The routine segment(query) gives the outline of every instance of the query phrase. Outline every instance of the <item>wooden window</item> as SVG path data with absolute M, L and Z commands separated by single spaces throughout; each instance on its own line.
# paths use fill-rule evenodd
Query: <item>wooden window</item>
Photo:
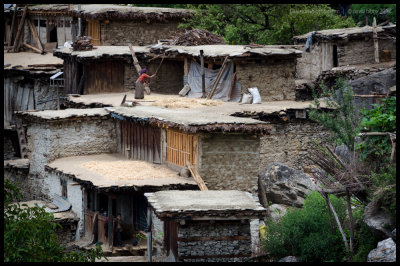
M 100 21 L 88 20 L 88 36 L 91 36 L 92 38 L 91 42 L 92 42 L 93 45 L 100 45 Z
M 61 179 L 62 193 L 61 191 L 62 195 L 61 196 L 66 199 L 68 198 L 67 187 L 67 181 L 63 179 Z
M 196 165 L 197 160 L 197 136 L 193 134 L 188 134 L 175 130 L 167 129 L 167 162 L 180 166 L 186 166 L 186 160 L 190 160 L 191 164 Z

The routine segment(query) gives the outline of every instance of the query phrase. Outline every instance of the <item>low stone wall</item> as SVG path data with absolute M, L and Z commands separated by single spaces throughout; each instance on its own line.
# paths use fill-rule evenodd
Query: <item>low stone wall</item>
M 178 225 L 178 239 L 177 243 L 178 249 L 178 257 L 180 261 L 189 262 L 237 262 L 250 261 L 251 247 L 250 226 L 249 222 L 243 224 L 239 221 L 215 221 L 212 225 L 209 220 L 208 222 L 192 221 L 188 222 L 184 225 Z M 185 241 L 191 238 L 202 237 L 216 238 L 214 239 L 223 238 L 235 237 L 240 236 L 248 239 L 234 240 L 224 240 L 190 241 Z M 246 255 L 249 257 L 244 257 L 241 255 Z M 222 255 L 228 255 L 225 257 Z
M 243 63 L 245 62 L 236 63 L 237 81 L 239 81 L 242 88 L 242 92 L 248 93 L 247 89 L 253 87 L 257 87 L 263 102 L 264 101 L 291 100 L 295 100 L 295 83 L 296 59 L 295 58 L 283 60 L 278 59 L 262 60 L 255 62 Z
M 4 169 L 4 178 L 6 178 L 14 184 L 19 188 L 21 193 L 23 196 L 23 201 L 28 201 L 33 200 L 35 199 L 34 195 L 31 191 L 32 179 L 28 176 L 29 170 L 29 166 L 26 168 L 9 167 L 5 166 Z
M 58 241 L 61 245 L 66 246 L 67 244 L 76 240 L 76 233 L 78 226 L 78 220 L 63 220 L 61 221 L 57 221 L 62 227 L 56 229 L 56 233 Z
M 257 181 L 259 157 L 259 150 L 260 140 L 258 136 L 239 134 L 232 134 L 212 133 L 200 137 L 198 147 L 198 163 L 197 167 L 200 175 L 207 184 L 208 189 L 220 190 L 236 188 L 238 190 L 253 192 L 257 191 Z
M 310 163 L 306 156 L 313 145 L 312 140 L 323 140 L 330 134 L 320 125 L 309 120 L 305 120 L 304 122 L 290 123 L 283 123 L 271 124 L 274 128 L 270 135 L 265 135 L 260 138 L 260 158 L 259 171 L 263 170 L 266 167 L 273 162 L 279 162 L 302 171 L 308 172 L 308 167 Z

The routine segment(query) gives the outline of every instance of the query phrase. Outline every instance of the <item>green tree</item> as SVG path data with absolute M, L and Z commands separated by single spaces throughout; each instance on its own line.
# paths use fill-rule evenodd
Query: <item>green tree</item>
M 356 23 L 359 22 L 361 26 L 365 26 L 365 22 L 366 12 L 368 12 L 368 25 L 372 25 L 373 17 L 376 17 L 377 21 L 377 24 L 381 23 L 388 19 L 391 22 L 395 24 L 396 22 L 396 4 L 352 4 L 348 12 Z M 383 16 L 378 14 L 386 11 L 384 10 L 388 10 L 387 14 Z
M 200 4 L 187 6 L 196 11 L 194 16 L 186 21 L 181 27 L 188 27 L 204 29 L 223 36 L 229 44 L 248 44 L 252 42 L 260 44 L 291 44 L 293 36 L 304 34 L 311 31 L 334 28 L 339 28 L 355 26 L 354 21 L 350 18 L 342 18 L 332 9 L 328 5 L 306 4 Z
M 22 196 L 18 188 L 7 179 L 4 179 L 4 262 L 94 262 L 96 258 L 100 258 L 104 257 L 100 244 L 94 250 L 78 252 L 73 251 L 67 252 L 64 247 L 58 243 L 56 235 L 56 229 L 61 226 L 54 221 L 54 214 L 45 212 L 44 207 L 34 206 L 36 207 L 29 207 L 25 204 L 13 203 L 13 201 L 22 199 Z
M 339 145 L 344 144 L 350 149 L 354 151 L 354 139 L 358 134 L 360 130 L 361 114 L 357 107 L 354 105 L 353 98 L 353 92 L 350 86 L 348 86 L 347 82 L 340 78 L 338 78 L 334 86 L 328 88 L 323 84 L 320 85 L 322 91 L 322 95 L 327 97 L 323 100 L 325 104 L 324 108 L 329 108 L 329 110 L 325 111 L 321 109 L 321 102 L 315 94 L 314 97 L 314 107 L 310 105 L 310 110 L 308 111 L 310 119 L 320 123 L 322 125 L 332 133 L 333 140 Z

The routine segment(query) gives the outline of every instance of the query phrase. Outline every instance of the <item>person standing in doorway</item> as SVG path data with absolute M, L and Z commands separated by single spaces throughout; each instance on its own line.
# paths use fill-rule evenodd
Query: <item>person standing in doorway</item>
M 116 246 L 124 246 L 121 239 L 122 226 L 121 225 L 121 214 L 119 213 L 118 212 L 115 223 Z
M 144 84 L 151 78 L 155 77 L 156 74 L 154 74 L 151 76 L 150 76 L 146 74 L 147 70 L 146 68 L 143 68 L 140 73 L 139 77 L 136 81 L 135 86 L 136 84 L 135 93 L 135 99 L 143 99 L 144 97 Z

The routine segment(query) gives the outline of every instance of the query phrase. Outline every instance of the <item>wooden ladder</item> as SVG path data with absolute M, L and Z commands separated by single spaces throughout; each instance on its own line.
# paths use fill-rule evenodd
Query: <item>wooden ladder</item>
M 208 190 L 208 189 L 203 180 L 200 176 L 196 168 L 191 164 L 189 160 L 186 161 L 187 166 L 193 177 L 200 189 L 201 190 Z
M 16 126 L 18 138 L 20 150 L 21 158 L 28 158 L 28 153 L 26 137 L 24 128 L 20 119 L 16 119 Z

